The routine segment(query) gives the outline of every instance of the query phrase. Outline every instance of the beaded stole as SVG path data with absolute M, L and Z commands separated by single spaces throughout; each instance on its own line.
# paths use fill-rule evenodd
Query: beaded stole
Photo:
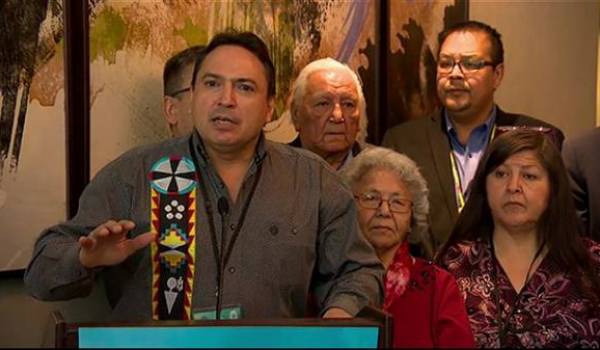
M 151 243 L 152 275 L 152 319 L 157 320 L 190 320 L 195 258 L 195 220 L 197 193 L 197 181 L 195 168 L 191 160 L 185 157 L 170 156 L 162 158 L 153 165 L 149 174 L 151 201 L 151 231 L 157 233 L 156 240 Z

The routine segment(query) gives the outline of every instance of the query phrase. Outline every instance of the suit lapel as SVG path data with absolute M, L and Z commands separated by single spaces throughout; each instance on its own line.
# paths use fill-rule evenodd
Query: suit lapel
M 434 165 L 444 196 L 446 206 L 453 220 L 456 220 L 458 216 L 458 211 L 454 186 L 454 182 L 451 168 L 450 157 L 451 148 L 445 128 L 445 124 L 442 111 L 435 112 L 430 118 L 427 130 L 427 135 L 433 158 Z M 503 112 L 498 106 L 495 125 L 500 126 L 510 126 L 515 124 L 515 116 Z
M 458 217 L 458 212 L 455 194 L 450 159 L 450 144 L 445 129 L 445 124 L 442 117 L 442 111 L 433 114 L 428 124 L 427 135 L 432 152 L 434 165 L 439 178 L 447 208 L 454 220 Z
M 515 119 L 514 115 L 510 115 L 504 112 L 497 106 L 495 126 L 511 126 L 515 125 L 516 117 Z

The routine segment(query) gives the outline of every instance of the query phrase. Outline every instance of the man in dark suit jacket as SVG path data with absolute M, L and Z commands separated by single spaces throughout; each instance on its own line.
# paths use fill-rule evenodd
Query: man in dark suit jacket
M 500 132 L 515 126 L 533 127 L 551 134 L 559 146 L 564 138 L 561 131 L 549 124 L 527 116 L 503 112 L 494 102 L 494 93 L 501 83 L 504 71 L 503 56 L 503 48 L 499 33 L 489 25 L 474 21 L 467 21 L 452 27 L 440 33 L 437 69 L 437 93 L 443 108 L 432 115 L 407 122 L 392 128 L 386 132 L 382 145 L 396 150 L 407 155 L 416 161 L 428 183 L 430 192 L 432 244 L 435 250 L 447 240 L 467 196 L 468 186 L 474 175 L 479 161 L 491 139 Z
M 596 241 L 600 241 L 600 162 L 598 162 L 598 151 L 600 151 L 600 128 L 596 128 L 575 138 L 565 141 L 563 152 L 563 159 L 570 175 L 572 191 L 578 214 L 583 224 L 587 234 Z

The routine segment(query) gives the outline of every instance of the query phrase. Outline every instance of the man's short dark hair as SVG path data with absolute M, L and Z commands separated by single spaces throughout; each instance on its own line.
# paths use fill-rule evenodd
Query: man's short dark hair
M 194 64 L 197 59 L 198 58 L 204 55 L 205 46 L 201 45 L 196 45 L 183 50 L 170 57 L 165 64 L 163 71 L 163 96 L 172 96 L 175 92 L 187 87 L 189 82 L 189 78 L 181 76 L 184 70 L 187 66 Z
M 442 31 L 438 36 L 438 48 L 437 57 L 439 58 L 441 48 L 444 42 L 450 34 L 457 32 L 481 32 L 487 35 L 491 45 L 491 52 L 490 52 L 492 63 L 496 66 L 499 64 L 504 62 L 504 49 L 500 34 L 496 29 L 484 23 L 476 21 L 464 21 L 456 24 Z
M 253 33 L 248 31 L 242 32 L 234 30 L 227 30 L 227 31 L 216 34 L 209 43 L 206 48 L 204 55 L 197 57 L 194 68 L 192 79 L 192 86 L 195 86 L 196 77 L 206 56 L 218 47 L 225 45 L 230 45 L 239 46 L 249 51 L 257 57 L 264 67 L 268 85 L 268 97 L 274 97 L 276 92 L 275 75 L 275 69 L 269 54 L 269 50 L 263 40 Z M 231 59 L 236 59 L 232 57 Z

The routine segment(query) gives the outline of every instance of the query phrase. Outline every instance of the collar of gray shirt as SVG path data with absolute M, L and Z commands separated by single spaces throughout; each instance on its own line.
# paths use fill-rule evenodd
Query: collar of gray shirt
M 227 198 L 229 197 L 228 192 L 223 181 L 218 174 L 211 162 L 202 138 L 196 130 L 191 136 L 194 149 L 189 152 L 194 152 L 197 156 L 199 171 L 205 176 L 217 197 L 225 196 Z M 261 133 L 256 147 L 254 160 L 245 176 L 244 182 L 251 176 L 255 174 L 258 169 L 258 167 L 267 155 L 264 134 Z

